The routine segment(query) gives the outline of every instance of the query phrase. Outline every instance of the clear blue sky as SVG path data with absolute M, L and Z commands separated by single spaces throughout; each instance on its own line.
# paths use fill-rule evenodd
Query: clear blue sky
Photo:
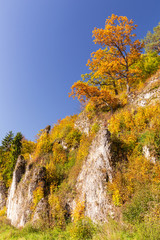
M 91 52 L 95 51 L 95 47 L 92 37 L 92 30 L 96 27 L 103 28 L 105 23 L 105 19 L 112 14 L 127 16 L 130 20 L 132 18 L 138 26 L 136 32 L 138 38 L 142 39 L 150 29 L 151 30 L 156 26 L 160 20 L 160 0 L 136 0 L 132 1 L 128 0 L 0 0 L 0 101 L 0 141 L 11 129 L 14 133 L 21 131 L 27 139 L 33 140 L 38 131 L 43 128 L 48 124 L 53 125 L 58 119 L 63 118 L 67 115 L 71 115 L 80 111 L 80 107 L 78 102 L 68 98 L 68 93 L 72 84 L 76 81 L 80 79 L 81 74 L 88 71 L 86 64 Z

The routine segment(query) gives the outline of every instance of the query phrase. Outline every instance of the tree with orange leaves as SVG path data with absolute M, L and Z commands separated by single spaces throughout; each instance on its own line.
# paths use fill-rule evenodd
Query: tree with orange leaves
M 132 20 L 129 21 L 127 17 L 123 16 L 119 16 L 112 14 L 112 16 L 107 19 L 105 24 L 105 28 L 101 29 L 95 28 L 93 31 L 93 35 L 95 44 L 100 44 L 103 48 L 96 51 L 91 54 L 91 60 L 88 60 L 87 64 L 92 72 L 91 78 L 90 79 L 93 84 L 96 79 L 95 84 L 98 78 L 104 81 L 99 81 L 99 86 L 102 83 L 108 85 L 112 85 L 114 89 L 115 93 L 117 93 L 117 84 L 125 85 L 127 89 L 127 95 L 130 91 L 130 87 L 134 81 L 136 74 L 140 72 L 132 66 L 136 63 L 140 57 L 143 45 L 139 40 L 132 40 L 136 35 L 131 32 L 136 29 L 137 25 L 134 25 Z
M 112 111 L 113 113 L 113 109 L 118 105 L 118 99 L 112 96 L 107 90 L 103 89 L 97 89 L 99 88 L 95 86 L 91 86 L 86 83 L 79 81 L 75 83 L 73 83 L 75 84 L 71 87 L 72 91 L 69 96 L 72 96 L 73 98 L 77 97 L 80 102 L 85 102 L 90 100 L 96 107 L 104 108 L 102 107 L 104 107 Z

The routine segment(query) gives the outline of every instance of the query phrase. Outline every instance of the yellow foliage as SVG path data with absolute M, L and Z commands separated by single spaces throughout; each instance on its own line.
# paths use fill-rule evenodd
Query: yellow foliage
M 112 197 L 113 202 L 115 206 L 121 206 L 122 205 L 121 202 L 121 197 L 118 189 L 116 189 L 113 194 Z
M 33 191 L 33 209 L 35 209 L 40 200 L 44 197 L 44 193 L 43 188 L 41 182 L 38 187 Z
M 51 183 L 52 182 L 53 183 L 54 182 L 56 177 L 55 178 L 56 168 L 55 163 L 53 159 L 53 156 L 49 156 L 49 160 L 47 164 L 46 165 L 46 178 L 47 182 Z
M 90 101 L 89 101 L 86 106 L 85 108 L 85 112 L 86 112 L 88 118 L 91 119 L 95 116 L 96 112 L 96 108 L 94 104 Z
M 60 163 L 58 162 L 65 163 L 67 160 L 66 151 L 64 150 L 61 144 L 55 143 L 52 150 L 53 152 L 53 161 L 56 163 Z
M 132 195 L 137 188 L 146 184 L 153 183 L 160 183 L 160 167 L 158 163 L 154 165 L 148 160 L 143 157 L 145 156 L 138 156 L 132 155 L 128 160 L 128 162 L 126 166 L 121 168 L 121 173 L 120 171 L 116 171 L 114 178 L 112 183 L 108 183 L 108 188 L 109 190 L 112 194 L 113 201 L 116 206 L 120 206 L 120 204 L 127 201 Z
M 118 163 L 120 164 L 116 168 L 114 177 L 113 182 L 108 184 L 109 191 L 111 191 L 113 199 L 114 204 L 118 206 L 120 202 L 120 204 L 128 200 L 139 186 L 142 186 L 149 183 L 160 183 L 160 166 L 158 162 L 154 164 L 144 157 L 143 146 L 146 145 L 153 149 L 155 154 L 155 150 L 159 155 L 159 146 L 160 136 L 158 135 L 160 127 L 160 107 L 159 102 L 153 106 L 139 107 L 135 110 L 131 109 L 123 109 L 117 113 L 112 116 L 109 122 L 109 130 L 111 131 L 112 135 L 119 139 L 122 145 L 125 143 L 125 148 L 127 148 L 127 162 Z
M 26 160 L 30 158 L 30 155 L 34 152 L 36 145 L 36 143 L 31 141 L 25 140 L 27 139 L 22 139 L 22 144 L 21 155 L 25 158 L 23 159 L 27 159 Z
M 77 156 L 77 162 L 80 161 L 84 160 L 87 156 L 89 152 L 89 148 L 93 139 L 93 134 L 89 136 L 86 136 L 86 134 L 83 134 L 80 141 L 80 145 L 78 149 Z
M 65 211 L 61 205 L 61 203 L 59 197 L 54 194 L 52 190 L 51 193 L 49 197 L 48 201 L 50 205 L 51 211 L 53 222 L 53 226 L 57 226 L 62 227 L 65 225 L 65 216 L 64 218 Z
M 7 206 L 3 207 L 4 208 L 0 210 L 0 217 L 7 215 L 6 214 L 7 208 L 5 207 Z
M 72 128 L 74 128 L 74 123 L 77 117 L 77 115 L 73 115 L 75 116 L 68 116 L 63 119 L 58 121 L 57 124 L 55 124 L 51 131 L 50 138 L 51 136 L 51 141 L 53 142 L 57 139 L 61 139 L 65 138 L 67 134 L 71 131 Z
M 140 106 L 134 113 L 134 110 L 123 109 L 116 114 L 113 115 L 109 122 L 109 129 L 111 133 L 121 137 L 126 143 L 131 140 L 130 139 L 125 137 L 128 131 L 131 138 L 135 140 L 138 133 L 140 133 L 145 130 L 150 129 L 155 129 L 159 127 L 160 127 L 160 108 L 159 104 L 157 104 L 153 106 L 148 106 L 144 108 Z
M 40 130 L 38 135 L 37 136 L 37 141 L 35 151 L 32 156 L 34 158 L 36 158 L 48 153 L 52 150 L 51 143 L 50 135 L 44 130 Z
M 85 204 L 85 202 L 83 201 L 77 200 L 76 202 L 76 206 L 73 212 L 72 213 L 72 217 L 74 220 L 74 222 L 80 221 L 79 220 L 84 218 Z

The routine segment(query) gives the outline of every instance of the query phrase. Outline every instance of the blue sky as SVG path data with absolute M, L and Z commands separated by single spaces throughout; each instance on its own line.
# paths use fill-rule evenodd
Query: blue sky
M 103 28 L 107 17 L 113 14 L 126 16 L 134 21 L 138 26 L 136 31 L 137 37 L 141 39 L 147 34 L 148 30 L 152 31 L 153 27 L 157 26 L 160 19 L 160 0 L 154 0 L 150 1 L 144 0 L 135 0 L 133 1 L 125 0 L 28 0 L 0 0 L 0 94 L 0 141 L 11 129 L 14 133 L 21 131 L 27 139 L 33 140 L 40 129 L 44 128 L 48 124 L 53 125 L 59 119 L 72 114 L 80 112 L 80 106 L 78 102 L 68 98 L 68 94 L 73 83 L 80 79 L 81 74 L 88 71 L 86 65 L 91 53 L 98 47 L 93 43 L 92 34 L 92 30 L 96 27 Z

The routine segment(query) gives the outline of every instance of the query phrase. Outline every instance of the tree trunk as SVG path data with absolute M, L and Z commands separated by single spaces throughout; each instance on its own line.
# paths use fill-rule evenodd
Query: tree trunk
M 127 95 L 129 95 L 130 91 L 130 87 L 127 81 Z
M 118 95 L 118 91 L 116 87 L 115 81 L 113 79 L 113 84 L 115 95 Z

